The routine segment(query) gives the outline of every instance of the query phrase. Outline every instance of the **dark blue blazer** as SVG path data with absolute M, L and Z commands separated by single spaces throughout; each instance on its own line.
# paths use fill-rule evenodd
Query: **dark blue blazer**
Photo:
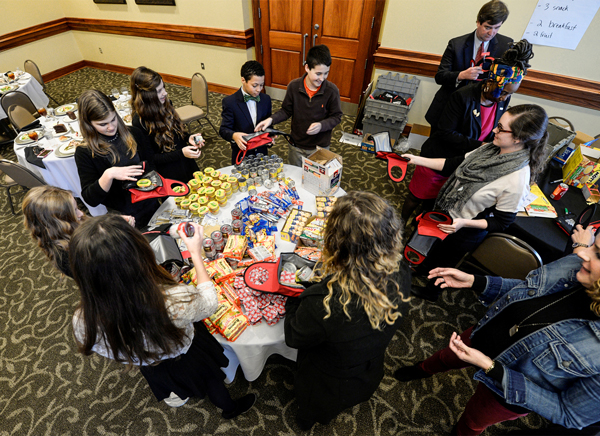
M 219 133 L 222 138 L 231 143 L 232 151 L 232 164 L 235 163 L 235 157 L 237 156 L 239 149 L 233 140 L 233 134 L 237 132 L 253 133 L 255 128 L 246 103 L 245 103 L 241 89 L 238 89 L 235 93 L 224 98 L 222 102 L 222 120 Z M 264 93 L 260 93 L 260 102 L 257 102 L 257 124 L 261 121 L 271 116 L 272 112 L 272 105 L 270 96 Z M 258 147 L 255 152 L 261 152 L 266 154 L 266 147 Z
M 450 40 L 444 53 L 437 72 L 435 76 L 435 80 L 437 84 L 441 85 L 434 98 L 425 116 L 426 119 L 433 128 L 437 128 L 438 122 L 451 94 L 458 89 L 472 82 L 464 80 L 456 87 L 456 81 L 460 72 L 470 67 L 473 56 L 475 31 L 470 33 Z M 491 57 L 497 58 L 502 56 L 514 40 L 501 34 L 497 34 L 488 44 L 488 51 Z

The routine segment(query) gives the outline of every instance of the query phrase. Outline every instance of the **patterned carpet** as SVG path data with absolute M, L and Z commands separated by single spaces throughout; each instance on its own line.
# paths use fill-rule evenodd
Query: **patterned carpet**
M 71 330 L 71 318 L 78 299 L 78 292 L 72 280 L 61 277 L 48 263 L 23 229 L 21 214 L 12 216 L 3 189 L 0 198 L 0 412 L 2 420 L 0 435 L 273 435 L 284 436 L 302 433 L 296 425 L 293 386 L 294 363 L 278 356 L 270 358 L 261 376 L 255 382 L 247 382 L 239 371 L 229 390 L 235 398 L 252 391 L 260 397 L 250 412 L 231 421 L 221 420 L 219 411 L 207 400 L 192 399 L 184 407 L 173 409 L 156 402 L 142 375 L 136 370 L 124 374 L 121 365 L 98 356 L 85 357 L 77 353 Z M 453 331 L 462 331 L 477 321 L 484 310 L 470 290 L 451 293 L 445 292 L 436 304 L 416 300 L 411 303 L 411 308 L 387 351 L 386 376 L 371 400 L 347 410 L 328 426 L 316 425 L 309 435 L 446 435 L 456 422 L 475 387 L 472 369 L 443 374 L 424 380 L 400 384 L 391 375 L 397 367 L 421 360 L 445 345 Z M 397 184 L 389 180 L 384 163 L 350 145 L 338 143 L 343 131 L 351 132 L 353 118 L 344 116 L 342 123 L 335 129 L 332 150 L 342 155 L 344 164 L 342 187 L 346 190 L 368 190 L 378 193 L 399 208 L 406 191 L 406 183 Z M 61 102 L 72 102 L 84 89 L 95 88 L 108 92 L 111 88 L 128 84 L 129 76 L 86 68 L 49 83 L 47 90 Z M 229 165 L 230 148 L 205 122 L 202 131 L 207 143 L 198 165 L 218 167 Z M 509 430 L 540 428 L 546 425 L 545 421 L 534 413 L 525 418 L 493 427 L 485 435 L 506 434 Z M 167 90 L 176 107 L 189 103 L 190 89 L 167 84 Z M 211 93 L 209 118 L 218 129 L 222 95 Z M 285 159 L 287 152 L 282 138 L 273 150 Z M 11 150 L 1 150 L 4 157 L 15 158 Z M 278 127 L 289 132 L 289 122 Z M 281 102 L 274 102 L 276 111 Z

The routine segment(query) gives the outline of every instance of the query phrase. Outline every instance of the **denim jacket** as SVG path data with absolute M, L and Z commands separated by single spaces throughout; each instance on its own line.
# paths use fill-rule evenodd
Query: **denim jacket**
M 501 384 L 490 378 L 481 370 L 476 373 L 474 378 L 480 381 L 510 404 L 521 406 L 535 412 L 553 422 L 568 428 L 582 428 L 600 420 L 600 317 L 596 320 L 568 319 L 543 328 L 518 341 L 493 359 L 504 367 L 504 376 Z M 524 281 L 487 276 L 487 285 L 479 300 L 490 309 L 474 329 L 473 334 L 511 303 L 538 297 L 581 286 L 576 279 L 576 274 L 581 267 L 581 258 L 573 254 L 531 272 Z

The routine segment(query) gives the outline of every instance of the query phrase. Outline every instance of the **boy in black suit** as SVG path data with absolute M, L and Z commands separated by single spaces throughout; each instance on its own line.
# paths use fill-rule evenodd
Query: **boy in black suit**
M 242 86 L 234 94 L 223 99 L 222 104 L 222 120 L 219 132 L 220 136 L 231 143 L 232 153 L 232 165 L 235 164 L 236 158 L 240 150 L 246 150 L 246 142 L 243 136 L 254 132 L 256 124 L 272 115 L 272 106 L 270 96 L 261 92 L 264 86 L 265 76 L 264 68 L 259 62 L 252 60 L 245 63 L 241 69 L 241 78 Z M 247 152 L 247 154 L 268 153 L 267 146 L 262 146 Z
M 458 89 L 475 80 L 485 78 L 479 76 L 483 73 L 481 65 L 476 65 L 483 53 L 489 53 L 489 57 L 500 58 L 509 47 L 513 39 L 497 33 L 509 14 L 507 7 L 502 1 L 493 0 L 484 4 L 478 13 L 476 23 L 476 30 L 468 34 L 451 39 L 443 55 L 435 77 L 435 82 L 441 86 L 434 98 L 425 116 L 431 127 L 433 133 L 436 128 L 442 113 L 453 92 Z

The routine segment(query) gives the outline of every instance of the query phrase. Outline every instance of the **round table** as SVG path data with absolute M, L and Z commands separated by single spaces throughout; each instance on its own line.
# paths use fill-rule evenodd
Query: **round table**
M 75 197 L 80 198 L 93 216 L 105 214 L 108 211 L 104 205 L 100 205 L 93 207 L 87 204 L 83 199 L 81 193 L 81 185 L 74 156 L 66 157 L 58 157 L 54 152 L 42 160 L 46 169 L 42 168 L 27 161 L 25 151 L 26 148 L 34 146 L 36 144 L 19 145 L 16 138 L 13 147 L 19 163 L 27 168 L 43 179 L 47 184 L 65 189 L 71 191 Z M 64 124 L 69 130 L 69 132 L 64 134 L 76 139 L 81 139 L 78 121 L 66 122 L 69 118 L 65 116 L 58 116 L 54 119 L 49 119 L 46 117 L 40 117 L 39 119 L 46 130 L 55 131 L 52 127 L 58 123 Z M 65 143 L 59 140 L 60 134 L 54 134 L 51 139 L 45 138 L 38 140 L 38 146 L 47 149 L 55 150 Z M 70 133 L 69 127 L 76 133 Z
M 36 108 L 47 107 L 49 102 L 49 99 L 44 92 L 41 84 L 28 73 L 23 73 L 15 82 L 11 83 L 20 86 L 16 90 L 24 93 L 29 96 Z M 2 107 L 0 107 L 0 119 L 7 118 L 7 115 Z
M 250 326 L 233 342 L 229 342 L 219 333 L 215 333 L 215 338 L 221 343 L 230 362 L 228 367 L 223 369 L 228 383 L 234 379 L 238 366 L 241 366 L 245 379 L 252 382 L 259 377 L 269 356 L 276 353 L 295 362 L 298 350 L 288 347 L 285 343 L 283 319 L 273 326 L 269 326 L 266 321 L 254 326 Z M 315 196 L 302 188 L 302 168 L 284 164 L 284 171 L 287 177 L 291 177 L 295 181 L 300 200 L 304 202 L 303 209 L 315 213 L 316 209 Z M 237 202 L 246 197 L 247 193 L 236 192 L 228 201 L 226 206 L 222 207 L 216 216 L 217 224 L 231 224 L 231 211 Z M 277 224 L 278 231 L 275 235 L 277 256 L 283 252 L 292 252 L 297 244 L 281 240 L 279 232 L 285 223 L 285 219 L 281 218 Z M 170 197 L 156 212 L 153 219 L 174 209 L 175 205 L 173 197 Z M 231 174 L 232 165 L 218 170 L 225 174 Z M 339 188 L 334 195 L 339 196 L 345 195 L 345 191 Z M 267 190 L 263 187 L 258 187 L 258 193 Z

